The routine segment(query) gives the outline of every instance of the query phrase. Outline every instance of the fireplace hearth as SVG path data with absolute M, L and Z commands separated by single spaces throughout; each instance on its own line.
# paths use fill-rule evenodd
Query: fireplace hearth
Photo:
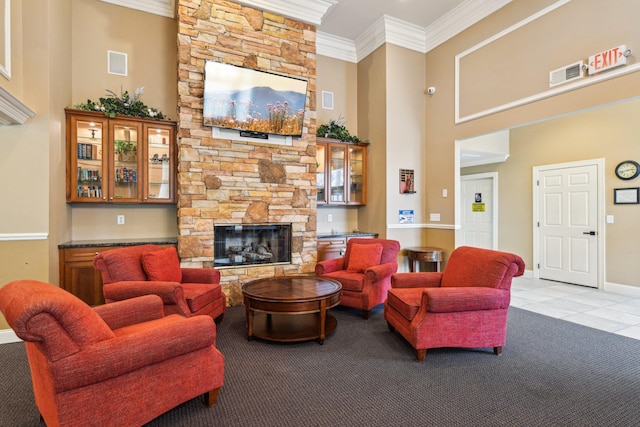
M 214 226 L 214 267 L 218 268 L 273 264 L 286 264 L 291 263 L 291 224 L 255 224 L 243 225 L 232 225 Z

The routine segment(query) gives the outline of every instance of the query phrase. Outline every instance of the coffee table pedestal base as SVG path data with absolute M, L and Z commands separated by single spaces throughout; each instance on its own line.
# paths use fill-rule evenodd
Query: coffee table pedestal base
M 253 326 L 252 331 L 253 335 L 248 337 L 249 341 L 254 337 L 270 341 L 283 342 L 293 342 L 314 340 L 318 340 L 320 344 L 323 344 L 325 338 L 320 336 L 321 321 L 319 313 L 301 314 L 292 315 L 286 314 L 269 314 L 256 312 L 253 316 Z M 325 321 L 325 337 L 336 329 L 337 321 L 332 315 L 327 313 Z

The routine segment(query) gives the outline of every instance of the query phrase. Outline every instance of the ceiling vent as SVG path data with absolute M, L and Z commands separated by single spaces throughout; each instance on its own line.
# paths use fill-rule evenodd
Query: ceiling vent
M 557 85 L 563 84 L 571 81 L 579 79 L 584 77 L 583 72 L 583 60 L 570 65 L 565 66 L 556 70 L 551 71 L 549 74 L 549 87 L 553 87 Z

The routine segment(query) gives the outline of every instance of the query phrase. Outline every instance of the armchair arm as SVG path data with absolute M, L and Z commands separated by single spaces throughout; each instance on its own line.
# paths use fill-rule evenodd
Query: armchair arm
M 129 334 L 105 340 L 83 348 L 81 351 L 69 357 L 63 358 L 51 365 L 52 376 L 57 379 L 56 388 L 58 392 L 81 387 L 126 374 L 149 365 L 215 345 L 215 326 L 210 316 L 196 316 L 189 318 L 178 316 L 172 316 L 161 322 L 152 322 Z
M 440 287 L 443 272 L 415 272 L 413 273 L 397 273 L 392 275 L 391 284 L 393 288 L 431 288 Z
M 103 285 L 103 292 L 106 299 L 118 301 L 145 295 L 157 295 L 161 297 L 164 304 L 176 304 L 180 301 L 184 301 L 183 291 L 181 285 L 176 282 L 152 281 L 122 281 Z
M 219 270 L 212 268 L 181 268 L 182 274 L 182 283 L 194 283 L 215 284 L 219 284 L 221 275 Z
M 316 275 L 320 276 L 329 273 L 336 271 L 343 270 L 345 269 L 345 257 L 341 257 L 337 258 L 321 261 L 316 264 L 315 269 Z
M 444 288 L 426 288 L 423 293 L 421 304 L 421 310 L 440 313 L 470 311 L 503 309 L 508 308 L 510 300 L 510 292 L 506 290 L 486 287 L 446 287 Z
M 365 270 L 365 280 L 370 283 L 374 283 L 379 281 L 390 276 L 397 271 L 398 266 L 396 262 L 391 262 L 382 264 L 370 267 Z
M 164 316 L 162 299 L 156 295 L 148 295 L 93 307 L 96 312 L 112 330 L 135 324 L 157 319 L 161 318 Z
M 181 284 L 176 282 L 154 281 L 122 281 L 103 285 L 103 292 L 105 299 L 116 301 L 133 298 L 145 295 L 156 295 L 160 297 L 164 305 L 173 305 L 177 306 L 181 313 L 186 316 L 191 312 L 184 296 L 184 292 Z

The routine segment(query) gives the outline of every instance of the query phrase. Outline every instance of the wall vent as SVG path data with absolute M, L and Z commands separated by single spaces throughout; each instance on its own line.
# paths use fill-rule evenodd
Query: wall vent
M 571 81 L 579 79 L 584 77 L 583 73 L 583 62 L 582 61 L 569 65 L 565 66 L 561 68 L 554 70 L 549 73 L 549 87 L 553 87 L 557 85 L 563 84 Z

